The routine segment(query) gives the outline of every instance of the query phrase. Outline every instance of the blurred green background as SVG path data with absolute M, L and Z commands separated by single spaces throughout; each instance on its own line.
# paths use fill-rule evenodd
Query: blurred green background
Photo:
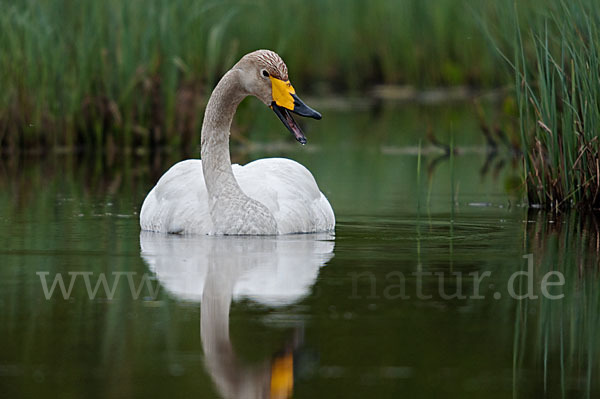
M 497 2 L 450 0 L 425 1 L 415 0 L 388 1 L 296 0 L 287 1 L 185 0 L 78 1 L 74 0 L 1 0 L 0 5 L 0 145 L 3 149 L 63 147 L 104 147 L 109 143 L 129 147 L 146 147 L 195 143 L 206 99 L 221 75 L 245 53 L 264 47 L 277 51 L 287 63 L 292 81 L 300 93 L 326 96 L 339 93 L 368 97 L 375 84 L 407 85 L 415 88 L 462 86 L 473 88 L 494 88 L 512 84 L 511 71 L 489 39 L 502 36 L 487 31 L 510 33 L 514 28 L 512 19 L 506 17 L 507 0 Z M 241 123 L 253 120 L 248 115 Z

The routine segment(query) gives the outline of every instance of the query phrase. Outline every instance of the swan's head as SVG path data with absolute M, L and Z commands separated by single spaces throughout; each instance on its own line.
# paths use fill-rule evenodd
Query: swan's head
M 297 96 L 294 89 L 289 81 L 287 67 L 279 55 L 271 50 L 258 50 L 244 56 L 234 68 L 240 71 L 242 85 L 248 94 L 256 97 L 272 109 L 283 123 L 300 143 L 305 144 L 306 138 L 300 128 L 291 115 L 290 111 L 302 116 L 321 120 L 321 114 L 308 106 Z

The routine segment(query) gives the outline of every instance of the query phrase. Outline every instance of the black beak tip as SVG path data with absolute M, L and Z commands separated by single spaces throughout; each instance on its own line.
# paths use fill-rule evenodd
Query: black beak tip
M 294 109 L 291 111 L 303 117 L 309 117 L 318 120 L 320 120 L 322 117 L 321 113 L 311 108 L 304 103 L 296 94 L 292 94 L 292 98 L 294 99 Z

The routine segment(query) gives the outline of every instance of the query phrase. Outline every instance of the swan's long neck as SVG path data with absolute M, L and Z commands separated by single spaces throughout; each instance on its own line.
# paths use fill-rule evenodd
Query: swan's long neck
M 219 200 L 223 197 L 232 198 L 230 197 L 246 198 L 245 194 L 243 193 L 233 175 L 229 150 L 229 141 L 230 129 L 234 115 L 239 104 L 246 96 L 241 87 L 238 76 L 238 71 L 230 70 L 222 78 L 214 90 L 208 102 L 203 123 L 201 137 L 201 155 L 204 177 L 209 197 L 212 202 Z
M 248 197 L 241 189 L 233 174 L 229 150 L 229 133 L 233 117 L 240 102 L 247 96 L 240 83 L 240 70 L 232 69 L 224 75 L 213 92 L 207 106 L 202 129 L 201 148 L 202 168 L 209 199 L 209 207 L 215 234 L 230 234 L 253 235 L 276 234 L 277 230 L 277 224 L 271 212 L 262 204 L 255 200 Z

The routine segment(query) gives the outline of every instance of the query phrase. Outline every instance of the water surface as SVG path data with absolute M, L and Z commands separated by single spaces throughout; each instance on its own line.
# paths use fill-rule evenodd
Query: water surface
M 137 213 L 146 193 L 169 166 L 182 157 L 177 153 L 130 155 L 50 153 L 35 157 L 11 157 L 0 160 L 0 381 L 7 397 L 265 397 L 422 397 L 595 397 L 599 393 L 598 230 L 594 216 L 574 214 L 555 216 L 526 209 L 515 186 L 519 183 L 518 161 L 501 151 L 491 161 L 471 106 L 383 107 L 374 111 L 324 111 L 324 120 L 306 125 L 309 144 L 303 148 L 267 113 L 260 112 L 248 130 L 252 145 L 234 144 L 234 161 L 242 163 L 265 156 L 287 156 L 309 167 L 338 216 L 335 234 L 258 238 L 179 237 L 140 233 Z M 533 298 L 512 299 L 507 287 L 515 272 L 529 269 L 526 254 L 531 254 Z M 565 284 L 549 287 L 549 294 L 564 297 L 552 300 L 542 295 L 541 280 L 552 270 L 563 274 Z M 428 130 L 458 151 L 450 157 L 426 139 Z M 522 276 L 511 280 L 518 294 L 526 292 L 529 281 Z M 65 300 L 59 286 L 47 293 L 59 275 L 71 292 Z M 102 286 L 89 298 L 100 277 L 106 277 L 108 292 Z

